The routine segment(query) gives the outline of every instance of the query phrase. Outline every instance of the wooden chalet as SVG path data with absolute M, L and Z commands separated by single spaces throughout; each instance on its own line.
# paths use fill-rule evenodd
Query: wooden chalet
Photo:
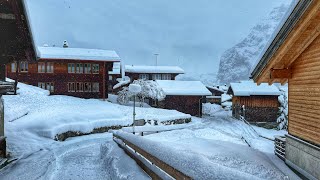
M 276 82 L 284 84 L 288 82 L 288 101 L 289 105 L 288 118 L 288 135 L 286 136 L 285 157 L 285 161 L 288 165 L 296 170 L 309 179 L 320 179 L 320 92 L 320 12 L 320 0 L 299 0 L 292 8 L 292 12 L 288 16 L 287 20 L 280 25 L 282 25 L 280 29 L 270 42 L 259 60 L 260 60 L 252 73 L 252 78 L 259 84 L 266 82 L 271 84 Z
M 278 125 L 276 121 L 278 116 L 279 106 L 278 97 L 281 93 L 277 87 L 273 85 L 269 86 L 268 84 L 263 84 L 259 86 L 252 81 L 243 81 L 239 83 L 231 83 L 230 88 L 229 86 L 228 94 L 232 95 L 232 113 L 235 118 L 239 119 L 242 115 L 248 122 L 259 125 L 275 127 Z
M 140 66 L 130 65 L 126 65 L 125 68 L 125 76 L 126 76 L 130 77 L 131 81 L 138 80 L 138 79 L 153 80 L 175 80 L 176 76 L 180 74 L 184 74 L 184 70 L 179 67 L 175 66 Z
M 217 87 L 210 86 L 206 86 L 206 87 L 211 93 L 211 95 L 206 97 L 206 101 L 210 103 L 217 104 L 221 104 L 222 93 L 223 95 L 224 93 L 225 92 Z
M 174 109 L 181 112 L 189 114 L 193 116 L 197 116 L 202 117 L 202 104 L 205 100 L 206 96 L 211 95 L 211 92 L 199 81 L 183 81 L 161 80 L 155 81 L 158 83 L 160 88 L 162 88 L 166 96 L 166 98 L 162 101 L 158 102 L 157 107 L 168 109 Z
M 54 95 L 67 95 L 84 98 L 107 98 L 108 94 L 108 72 L 112 70 L 114 62 L 120 62 L 120 58 L 115 51 L 75 48 L 71 48 L 64 46 L 64 48 L 60 47 L 38 47 L 38 62 L 30 63 L 26 61 L 21 61 L 17 67 L 17 62 L 12 63 L 7 65 L 7 77 L 13 79 L 17 79 L 21 82 L 49 90 Z
M 6 147 L 4 120 L 4 104 L 1 96 L 14 91 L 14 83 L 5 82 L 6 78 L 6 64 L 17 60 L 24 59 L 29 62 L 33 62 L 36 61 L 35 54 L 34 44 L 28 18 L 27 10 L 25 4 L 23 0 L 0 0 L 0 40 L 1 38 L 0 45 L 0 156 L 5 158 L 6 154 Z

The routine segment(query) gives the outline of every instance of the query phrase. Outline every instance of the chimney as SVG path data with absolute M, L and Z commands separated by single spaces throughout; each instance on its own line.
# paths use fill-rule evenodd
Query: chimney
M 68 48 L 69 47 L 68 44 L 67 40 L 64 40 L 63 44 L 63 48 Z

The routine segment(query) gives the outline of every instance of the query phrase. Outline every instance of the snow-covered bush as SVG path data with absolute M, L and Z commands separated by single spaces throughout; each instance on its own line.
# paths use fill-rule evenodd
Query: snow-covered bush
M 166 96 L 164 92 L 155 81 L 143 80 L 136 80 L 131 84 L 139 84 L 141 87 L 141 92 L 137 94 L 137 97 L 142 104 L 144 102 L 146 98 L 150 98 L 155 100 L 159 100 L 159 101 L 163 100 Z M 134 95 L 128 91 L 130 90 L 126 87 L 124 87 L 123 90 L 119 91 L 118 96 L 118 100 L 117 98 L 118 103 L 123 104 L 127 104 L 132 96 Z
M 280 88 L 280 91 L 283 93 L 278 98 L 280 104 L 279 111 L 279 116 L 277 120 L 278 124 L 279 122 L 278 129 L 287 129 L 288 123 L 288 91 L 284 88 Z

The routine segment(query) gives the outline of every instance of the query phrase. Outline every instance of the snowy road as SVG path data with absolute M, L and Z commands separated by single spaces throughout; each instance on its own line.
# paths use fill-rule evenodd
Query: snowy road
M 70 139 L 65 142 L 59 142 L 51 144 L 48 148 L 37 151 L 31 154 L 25 155 L 15 162 L 9 165 L 0 171 L 0 179 L 8 179 L 12 180 L 19 179 L 26 179 L 30 180 L 35 179 L 50 179 L 54 180 L 58 179 L 60 180 L 69 179 L 93 179 L 97 180 L 114 179 L 149 179 L 141 169 L 137 166 L 135 162 L 128 157 L 112 140 L 112 134 L 102 134 L 79 137 Z

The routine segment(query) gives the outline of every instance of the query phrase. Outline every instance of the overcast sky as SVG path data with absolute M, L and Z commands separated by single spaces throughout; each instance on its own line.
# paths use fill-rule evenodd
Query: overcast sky
M 93 48 L 116 50 L 126 64 L 155 65 L 155 53 L 159 53 L 159 65 L 180 65 L 189 72 L 206 73 L 212 73 L 217 72 L 221 54 L 226 50 L 242 40 L 250 31 L 252 27 L 268 15 L 274 7 L 291 0 L 167 0 L 27 0 L 33 31 L 38 47 L 44 44 L 62 46 L 63 40 L 67 40 L 70 47 Z

